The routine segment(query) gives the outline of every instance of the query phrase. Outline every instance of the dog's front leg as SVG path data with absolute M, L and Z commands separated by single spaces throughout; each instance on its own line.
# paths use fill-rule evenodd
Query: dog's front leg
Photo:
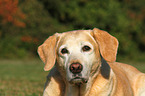
M 66 88 L 66 92 L 65 90 L 66 93 L 65 96 L 79 96 L 79 87 L 74 85 L 68 84 Z

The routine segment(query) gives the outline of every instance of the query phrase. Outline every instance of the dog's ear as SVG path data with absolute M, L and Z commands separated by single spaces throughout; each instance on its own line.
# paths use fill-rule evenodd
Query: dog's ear
M 105 31 L 95 28 L 93 29 L 94 37 L 99 46 L 100 52 L 102 56 L 106 61 L 111 62 L 115 62 L 116 61 L 116 57 L 118 46 L 118 40 L 114 37 L 110 35 L 110 34 Z
M 43 44 L 38 47 L 38 53 L 41 59 L 45 64 L 44 69 L 45 71 L 49 71 L 54 65 L 56 60 L 56 47 L 57 39 L 56 34 L 54 35 L 49 37 Z

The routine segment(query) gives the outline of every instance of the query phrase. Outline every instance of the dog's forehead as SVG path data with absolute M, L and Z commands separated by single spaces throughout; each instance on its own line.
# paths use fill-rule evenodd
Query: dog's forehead
M 61 34 L 59 45 L 67 44 L 70 43 L 83 42 L 94 42 L 95 41 L 92 35 L 92 30 L 79 30 L 75 31 L 71 31 L 67 32 Z

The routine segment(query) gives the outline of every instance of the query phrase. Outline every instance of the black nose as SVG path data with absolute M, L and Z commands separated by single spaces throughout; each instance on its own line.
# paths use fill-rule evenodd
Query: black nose
M 77 74 L 81 72 L 83 68 L 83 66 L 79 63 L 72 63 L 70 66 L 70 70 L 73 74 Z

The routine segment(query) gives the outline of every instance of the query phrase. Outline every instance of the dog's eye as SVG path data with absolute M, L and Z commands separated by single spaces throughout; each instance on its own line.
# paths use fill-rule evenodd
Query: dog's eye
M 62 54 L 64 54 L 68 53 L 68 50 L 65 48 L 64 47 L 61 51 Z
M 81 49 L 84 51 L 90 51 L 92 49 L 88 46 L 86 45 Z

